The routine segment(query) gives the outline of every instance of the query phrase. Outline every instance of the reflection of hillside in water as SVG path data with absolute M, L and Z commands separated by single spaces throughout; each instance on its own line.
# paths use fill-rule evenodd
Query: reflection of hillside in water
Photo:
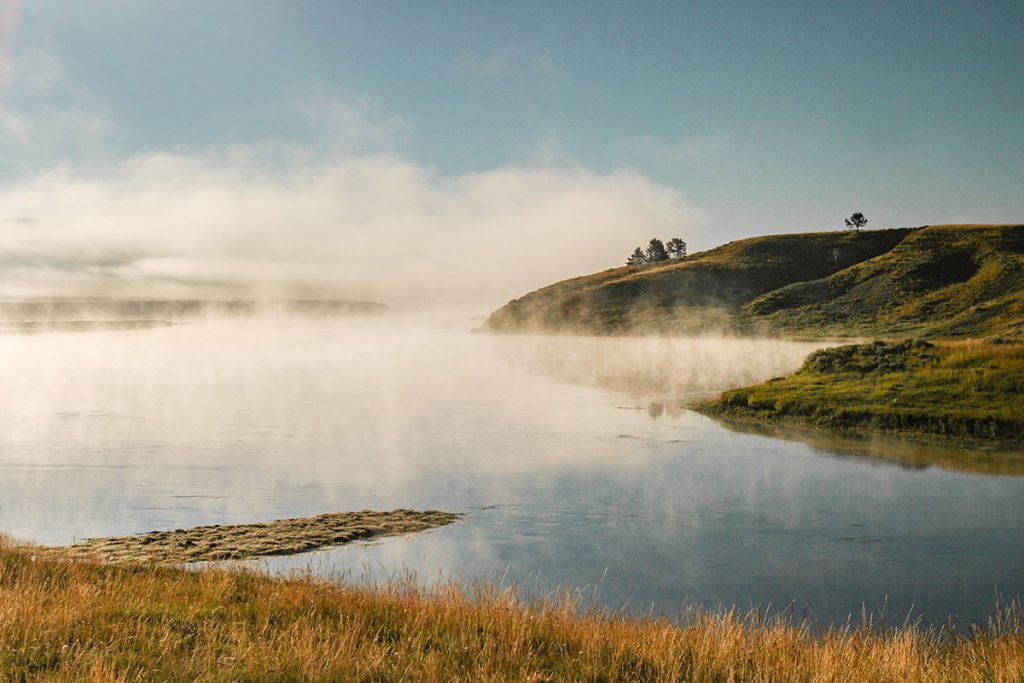
M 800 342 L 716 336 L 682 337 L 588 337 L 515 335 L 501 339 L 494 345 L 499 354 L 513 364 L 560 381 L 591 386 L 627 393 L 636 398 L 656 397 L 666 410 L 674 399 L 690 399 L 715 394 L 725 389 L 762 381 L 795 370 L 809 353 L 826 345 L 819 342 Z M 658 417 L 657 407 L 652 407 L 652 417 Z
M 790 372 L 800 366 L 807 354 L 825 345 L 821 343 L 726 337 L 667 338 L 573 337 L 516 335 L 494 346 L 500 355 L 515 365 L 562 382 L 598 387 L 627 394 L 633 400 L 620 408 L 646 411 L 652 420 L 678 418 L 684 413 L 687 400 L 714 395 L 727 388 L 752 384 Z M 854 456 L 914 469 L 935 468 L 975 474 L 1024 476 L 1024 448 L 1010 444 L 968 445 L 927 441 L 890 434 L 835 433 L 814 427 L 719 418 L 720 424 L 733 431 L 802 443 L 829 455 Z
M 764 436 L 802 443 L 817 451 L 834 456 L 853 456 L 901 466 L 908 469 L 923 469 L 935 467 L 951 471 L 975 474 L 1010 476 L 1024 476 L 1024 450 L 1012 444 L 978 445 L 974 447 L 921 440 L 887 433 L 836 433 L 823 429 L 784 424 L 715 418 L 721 425 L 735 432 Z

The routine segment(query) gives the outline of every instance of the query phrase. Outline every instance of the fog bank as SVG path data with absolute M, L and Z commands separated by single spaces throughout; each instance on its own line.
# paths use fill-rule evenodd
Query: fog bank
M 104 165 L 102 170 L 66 164 L 0 189 L 0 267 L 0 297 L 261 298 L 336 298 L 380 302 L 407 308 L 461 308 L 481 315 L 525 292 L 563 278 L 617 265 L 629 248 L 653 236 L 683 235 L 698 213 L 677 190 L 659 186 L 633 170 L 601 174 L 577 167 L 506 167 L 449 177 L 428 166 L 391 156 L 348 157 L 329 162 L 305 162 L 299 152 L 273 153 L 249 147 L 213 154 L 151 154 Z

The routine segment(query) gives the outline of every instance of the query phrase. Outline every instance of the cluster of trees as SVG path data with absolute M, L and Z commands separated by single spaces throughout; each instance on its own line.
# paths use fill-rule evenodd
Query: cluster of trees
M 671 258 L 684 259 L 687 254 L 687 247 L 686 242 L 679 238 L 672 238 L 667 244 L 656 238 L 652 238 L 646 250 L 638 246 L 626 260 L 626 265 L 641 265 L 665 261 Z
M 666 243 L 657 238 L 651 238 L 646 250 L 639 246 L 627 257 L 626 264 L 631 266 L 655 263 L 669 260 L 670 258 L 683 259 L 687 256 L 687 247 L 686 242 L 679 238 L 673 238 Z M 855 212 L 845 220 L 846 229 L 854 231 L 858 231 L 867 224 L 867 220 L 863 213 Z M 838 250 L 834 250 L 833 257 L 837 262 L 838 256 Z

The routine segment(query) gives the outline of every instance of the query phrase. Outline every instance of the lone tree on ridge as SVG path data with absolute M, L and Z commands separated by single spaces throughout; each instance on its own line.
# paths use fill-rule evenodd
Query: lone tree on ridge
M 638 245 L 626 261 L 626 265 L 642 265 L 646 263 L 646 258 L 641 248 Z
M 669 259 L 669 256 L 664 244 L 660 239 L 652 237 L 646 251 L 646 263 L 654 263 L 664 261 Z
M 669 254 L 678 259 L 684 259 L 687 255 L 687 243 L 678 237 L 677 238 L 673 238 L 667 243 L 666 247 Z
M 867 225 L 867 220 L 863 213 L 859 212 L 854 212 L 845 222 L 847 229 L 856 231 Z

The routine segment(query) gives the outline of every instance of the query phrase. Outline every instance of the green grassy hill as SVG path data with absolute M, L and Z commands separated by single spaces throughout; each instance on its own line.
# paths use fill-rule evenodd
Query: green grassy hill
M 768 236 L 741 240 L 676 261 L 644 266 L 622 267 L 557 283 L 510 302 L 491 315 L 486 325 L 489 330 L 595 334 L 682 334 L 708 330 L 812 336 L 963 337 L 998 336 L 1024 338 L 1024 226 L 960 225 L 853 232 L 844 231 Z

